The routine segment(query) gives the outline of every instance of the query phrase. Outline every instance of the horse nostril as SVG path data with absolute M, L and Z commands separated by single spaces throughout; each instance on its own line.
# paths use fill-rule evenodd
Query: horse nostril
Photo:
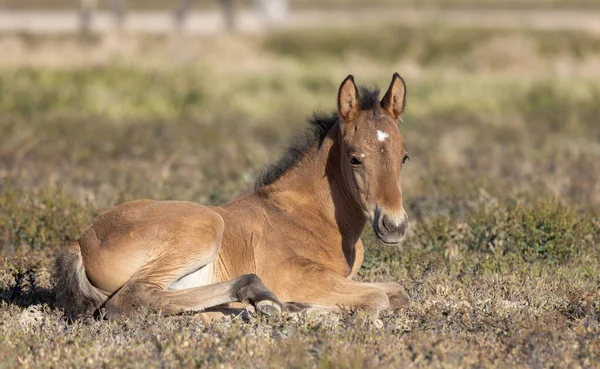
M 397 227 L 396 223 L 392 220 L 386 215 L 384 215 L 382 221 L 383 228 L 388 232 L 394 232 Z
M 398 219 L 385 215 L 382 217 L 381 224 L 382 228 L 387 232 L 385 233 L 391 233 L 404 235 L 407 229 L 408 223 L 405 219 L 401 218 Z

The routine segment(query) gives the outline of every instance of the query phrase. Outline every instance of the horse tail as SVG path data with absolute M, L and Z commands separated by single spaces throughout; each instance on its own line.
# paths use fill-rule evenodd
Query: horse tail
M 79 243 L 77 242 L 71 247 L 60 252 L 56 259 L 54 280 L 56 281 L 55 293 L 56 299 L 56 306 L 64 310 L 65 316 L 70 320 L 74 320 L 83 315 L 91 315 L 99 308 L 106 298 L 99 290 L 92 285 L 87 277 L 84 266 Z

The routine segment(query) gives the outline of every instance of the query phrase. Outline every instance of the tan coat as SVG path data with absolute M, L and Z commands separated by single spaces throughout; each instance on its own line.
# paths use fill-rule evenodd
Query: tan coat
M 397 283 L 369 284 L 352 281 L 363 260 L 363 246 L 359 237 L 368 221 L 383 243 L 397 244 L 406 232 L 408 221 L 402 205 L 401 168 L 407 157 L 406 144 L 395 123 L 404 109 L 405 83 L 396 73 L 387 92 L 379 103 L 376 91 L 358 90 L 351 75 L 341 84 L 338 99 L 338 111 L 333 117 L 313 117 L 313 136 L 290 151 L 288 155 L 266 173 L 256 191 L 218 207 L 208 207 L 190 202 L 139 200 L 122 204 L 98 216 L 83 232 L 77 244 L 57 259 L 57 301 L 71 317 L 103 307 L 111 315 L 134 311 L 138 307 L 153 307 L 167 314 L 185 311 L 197 311 L 232 302 L 250 303 L 260 312 L 271 315 L 278 313 L 282 307 L 292 310 L 307 309 L 336 310 L 339 306 L 359 307 L 377 310 L 400 307 L 409 301 L 404 289 Z

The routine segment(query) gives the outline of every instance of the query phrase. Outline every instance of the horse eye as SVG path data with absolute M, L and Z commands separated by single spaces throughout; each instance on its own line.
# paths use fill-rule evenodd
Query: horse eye
M 360 165 L 361 163 L 361 162 L 357 157 L 353 156 L 351 156 L 350 159 L 350 163 L 353 165 Z
M 406 154 L 403 158 L 402 162 L 403 164 L 407 162 L 406 161 L 410 160 L 410 157 L 407 155 Z

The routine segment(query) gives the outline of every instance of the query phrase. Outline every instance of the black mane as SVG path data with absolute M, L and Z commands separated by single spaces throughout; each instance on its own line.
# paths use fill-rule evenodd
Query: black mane
M 316 144 L 320 146 L 331 128 L 340 120 L 337 111 L 329 114 L 315 113 L 308 120 L 309 126 L 307 130 L 292 141 L 282 158 L 266 167 L 260 174 L 255 183 L 255 191 L 273 183 L 289 170 L 299 163 L 312 146 Z M 360 102 L 361 110 L 378 110 L 380 106 L 379 103 L 379 90 L 360 87 Z

